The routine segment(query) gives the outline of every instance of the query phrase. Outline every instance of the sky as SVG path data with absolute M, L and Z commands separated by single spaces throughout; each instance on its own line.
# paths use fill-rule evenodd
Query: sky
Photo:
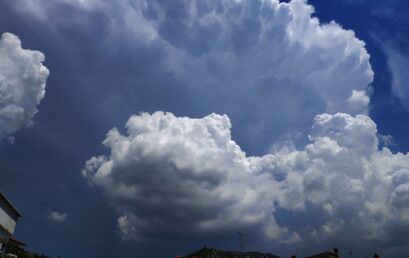
M 151 257 L 163 258 L 186 254 L 208 244 L 221 249 L 240 249 L 238 232 L 243 233 L 244 249 L 266 251 L 285 257 L 296 254 L 301 257 L 338 247 L 342 256 L 363 257 L 378 253 L 383 257 L 405 258 L 409 250 L 409 83 L 406 71 L 409 66 L 409 3 L 405 0 L 295 0 L 289 1 L 267 0 L 117 0 L 0 0 L 0 189 L 23 214 L 14 234 L 33 251 L 66 258 Z

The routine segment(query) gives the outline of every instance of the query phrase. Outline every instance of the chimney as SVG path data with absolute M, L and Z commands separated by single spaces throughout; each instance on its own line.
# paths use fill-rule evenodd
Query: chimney
M 374 256 L 374 258 L 380 258 L 378 254 L 375 253 Z
M 339 250 L 337 248 L 333 248 L 333 252 L 336 258 L 337 257 L 338 258 L 339 256 Z
M 292 255 L 291 258 L 296 258 L 296 255 Z

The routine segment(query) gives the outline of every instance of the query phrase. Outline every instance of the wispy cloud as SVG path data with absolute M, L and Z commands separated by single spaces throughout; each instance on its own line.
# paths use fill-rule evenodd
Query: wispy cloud
M 380 44 L 387 58 L 387 63 L 391 76 L 391 90 L 394 96 L 398 98 L 403 108 L 409 111 L 409 76 L 407 72 L 407 67 L 409 67 L 409 53 L 405 52 L 405 50 L 399 48 L 392 41 L 388 43 L 384 42 Z

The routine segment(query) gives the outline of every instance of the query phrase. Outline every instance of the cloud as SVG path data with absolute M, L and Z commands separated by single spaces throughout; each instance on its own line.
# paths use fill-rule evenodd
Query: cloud
M 274 0 L 238 1 L 230 0 L 208 1 L 99 1 L 97 5 L 92 1 L 57 1 L 52 4 L 39 0 L 33 3 L 35 8 L 25 4 L 25 0 L 19 0 L 13 8 L 35 15 L 40 8 L 45 17 L 54 17 L 46 26 L 54 26 L 53 31 L 62 34 L 73 20 L 79 21 L 85 26 L 77 26 L 80 35 L 97 30 L 100 55 L 118 59 L 119 67 L 127 58 L 132 61 L 121 69 L 118 75 L 109 70 L 107 79 L 98 84 L 102 85 L 112 78 L 135 78 L 132 83 L 119 81 L 115 94 L 126 96 L 132 91 L 134 97 L 129 105 L 138 103 L 138 107 L 165 106 L 160 110 L 181 111 L 189 110 L 197 117 L 215 112 L 229 115 L 233 122 L 240 125 L 233 132 L 241 144 L 252 153 L 261 153 L 269 149 L 274 141 L 284 135 L 300 133 L 306 134 L 311 120 L 318 114 L 342 112 L 353 114 L 366 113 L 368 108 L 368 89 L 373 79 L 373 73 L 364 42 L 356 38 L 353 31 L 344 29 L 335 22 L 321 25 L 317 18 L 312 17 L 314 8 L 301 0 L 295 0 L 287 3 Z M 69 18 L 64 18 L 67 4 L 77 12 L 72 11 Z M 63 44 L 70 44 L 72 35 L 58 35 L 68 39 Z M 128 97 L 120 97 L 118 102 L 122 105 Z M 79 2 L 88 3 L 84 9 Z M 96 20 L 104 21 L 95 25 Z M 78 19 L 73 19 L 72 15 L 76 15 Z M 132 109 L 129 114 L 136 112 Z
M 378 138 L 381 145 L 387 147 L 394 146 L 396 144 L 392 136 L 391 135 L 387 135 L 379 134 L 378 132 Z
M 20 39 L 16 36 L 10 33 L 4 33 L 0 40 L 0 142 L 4 140 L 12 141 L 14 133 L 24 126 L 28 126 L 33 123 L 32 119 L 37 112 L 37 108 L 44 96 L 45 90 L 46 80 L 49 74 L 48 69 L 41 64 L 44 60 L 44 55 L 40 52 L 22 48 Z
M 91 158 L 86 164 L 82 172 L 92 185 L 102 189 L 119 214 L 118 225 L 124 238 L 138 240 L 172 237 L 193 237 L 202 238 L 214 235 L 223 237 L 239 229 L 261 242 L 273 239 L 286 243 L 301 241 L 324 241 L 335 239 L 339 242 L 363 241 L 367 243 L 391 243 L 398 238 L 393 229 L 398 225 L 404 233 L 409 231 L 408 211 L 409 185 L 409 155 L 400 153 L 393 154 L 388 148 L 379 149 L 376 125 L 367 115 L 352 116 L 344 113 L 318 115 L 313 122 L 310 137 L 310 143 L 301 149 L 282 148 L 264 156 L 247 156 L 231 138 L 231 125 L 228 116 L 212 114 L 203 118 L 177 117 L 170 113 L 157 112 L 152 114 L 144 113 L 130 117 L 126 125 L 126 135 L 114 128 L 108 134 L 103 144 L 110 149 L 110 154 Z
M 63 222 L 67 220 L 67 215 L 64 211 L 64 213 L 56 212 L 58 211 L 53 211 L 49 213 L 48 216 L 49 219 L 56 222 Z
M 161 112 L 132 116 L 126 125 L 126 134 L 112 128 L 104 142 L 111 154 L 90 158 L 82 172 L 90 183 L 103 191 L 118 213 L 118 226 L 124 238 L 137 240 L 163 238 L 227 236 L 239 229 L 261 241 L 276 240 L 286 243 L 336 240 L 341 241 L 378 241 L 384 244 L 394 238 L 393 227 L 400 224 L 406 229 L 405 210 L 397 205 L 406 199 L 405 180 L 396 185 L 392 179 L 409 164 L 407 154 L 392 154 L 388 148 L 380 149 L 375 124 L 366 114 L 368 110 L 370 86 L 373 74 L 364 42 L 356 38 L 353 31 L 344 29 L 335 22 L 322 24 L 313 16 L 314 8 L 303 1 L 295 0 L 288 3 L 272 1 L 132 1 L 103 2 L 97 6 L 88 6 L 93 12 L 109 19 L 102 49 L 112 57 L 124 55 L 119 46 L 130 44 L 144 55 L 127 52 L 132 65 L 123 70 L 134 73 L 135 85 L 125 89 L 134 93 L 132 101 L 153 109 L 173 110 L 175 105 L 162 103 L 176 102 L 178 113 L 212 114 L 196 119 Z M 270 154 L 255 156 L 247 155 L 244 150 L 251 153 Z M 167 96 L 153 94 L 149 92 L 167 92 Z M 296 135 L 303 139 L 297 143 Z
M 392 44 L 382 44 L 382 48 L 387 57 L 387 63 L 389 70 L 391 74 L 391 90 L 394 96 L 398 98 L 404 109 L 409 110 L 409 86 L 408 77 L 406 74 L 405 68 L 409 65 L 409 55 Z
M 253 161 L 246 158 L 244 153 L 231 138 L 230 121 L 227 116 L 213 114 L 201 119 L 179 118 L 170 113 L 157 112 L 152 115 L 146 114 L 131 117 L 126 126 L 130 135 L 123 136 L 116 129 L 110 130 L 104 144 L 112 150 L 112 156 L 94 157 L 87 162 L 83 175 L 93 183 L 103 188 L 121 214 L 118 224 L 125 238 L 140 239 L 147 237 L 163 237 L 164 235 L 186 237 L 203 236 L 203 232 L 220 236 L 241 227 L 245 228 L 266 226 L 264 233 L 273 236 L 281 232 L 272 221 L 268 220 L 273 202 L 270 191 L 270 185 L 264 183 L 268 181 L 269 175 L 252 171 Z M 253 206 L 256 201 L 260 206 Z M 243 180 L 248 182 L 243 185 Z
M 372 38 L 386 57 L 387 66 L 389 71 L 390 79 L 391 95 L 396 98 L 403 108 L 407 111 L 409 110 L 409 85 L 404 67 L 409 65 L 408 35 L 408 29 L 409 21 L 406 10 L 409 8 L 409 2 L 405 1 L 390 0 L 392 1 L 376 2 L 371 2 L 372 14 L 377 17 L 382 25 L 378 24 L 371 33 Z M 395 28 L 392 30 L 386 30 L 382 28 Z

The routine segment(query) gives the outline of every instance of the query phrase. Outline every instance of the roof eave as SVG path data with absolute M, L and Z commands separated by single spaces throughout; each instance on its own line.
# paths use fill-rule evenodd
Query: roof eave
M 17 218 L 21 218 L 22 216 L 22 215 L 15 207 L 5 196 L 0 190 L 0 197 L 5 200 L 5 201 L 16 214 L 17 216 Z

